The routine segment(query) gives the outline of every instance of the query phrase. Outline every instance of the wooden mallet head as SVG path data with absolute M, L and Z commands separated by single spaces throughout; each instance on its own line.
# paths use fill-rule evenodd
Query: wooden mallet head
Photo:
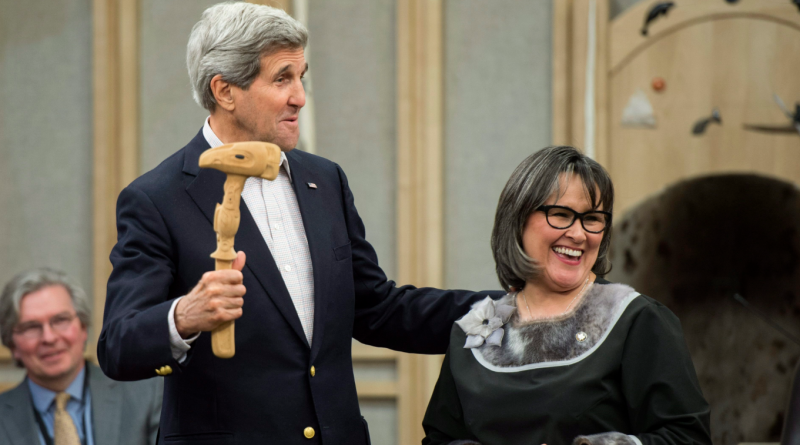
M 214 216 L 214 229 L 217 235 L 217 249 L 210 256 L 215 259 L 215 270 L 230 269 L 236 256 L 233 246 L 240 220 L 240 199 L 244 184 L 248 177 L 258 177 L 273 181 L 278 175 L 281 157 L 281 150 L 277 145 L 263 142 L 239 142 L 208 149 L 199 157 L 199 167 L 204 168 L 212 168 L 226 173 L 227 177 L 224 187 L 223 204 L 217 204 Z M 235 353 L 234 321 L 229 321 L 212 330 L 212 349 L 215 355 L 221 358 L 231 358 Z
M 274 180 L 278 174 L 280 162 L 280 148 L 274 144 L 263 142 L 238 142 L 209 149 L 201 154 L 198 165 L 202 168 L 213 168 L 228 174 L 235 174 L 250 177 L 254 176 L 269 180 Z

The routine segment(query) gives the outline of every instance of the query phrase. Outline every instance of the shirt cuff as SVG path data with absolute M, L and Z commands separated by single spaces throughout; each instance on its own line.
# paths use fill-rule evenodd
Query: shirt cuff
M 180 363 L 184 362 L 193 342 L 199 337 L 200 333 L 198 333 L 187 339 L 183 339 L 177 330 L 175 322 L 175 312 L 177 304 L 183 297 L 179 297 L 173 301 L 173 302 L 168 313 L 168 319 L 170 338 L 170 346 L 173 358 Z

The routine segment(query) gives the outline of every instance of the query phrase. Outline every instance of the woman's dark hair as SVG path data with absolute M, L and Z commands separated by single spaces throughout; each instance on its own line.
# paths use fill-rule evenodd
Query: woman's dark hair
M 575 174 L 581 179 L 593 208 L 613 212 L 614 191 L 612 182 L 606 170 L 598 163 L 571 146 L 551 146 L 538 151 L 528 157 L 515 169 L 504 188 L 499 199 L 491 241 L 492 252 L 496 263 L 496 271 L 503 290 L 522 289 L 527 281 L 537 276 L 540 270 L 539 265 L 523 251 L 522 238 L 527 218 L 554 193 L 560 194 L 560 178 L 562 174 Z M 597 259 L 591 271 L 599 275 L 605 275 L 610 271 L 611 265 L 607 255 L 609 250 L 612 219 L 604 231 Z

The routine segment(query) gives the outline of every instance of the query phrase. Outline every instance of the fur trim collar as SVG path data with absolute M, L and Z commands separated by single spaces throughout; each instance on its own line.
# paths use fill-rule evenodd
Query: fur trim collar
M 501 345 L 484 344 L 474 352 L 480 353 L 487 362 L 497 367 L 515 367 L 548 362 L 566 361 L 577 358 L 594 347 L 616 323 L 622 304 L 627 305 L 630 301 L 629 296 L 634 290 L 629 286 L 621 284 L 594 284 L 574 309 L 564 316 L 520 324 L 518 312 L 514 313 L 509 322 L 502 326 L 505 332 Z M 497 304 L 507 304 L 516 307 L 516 294 L 508 294 L 499 300 Z

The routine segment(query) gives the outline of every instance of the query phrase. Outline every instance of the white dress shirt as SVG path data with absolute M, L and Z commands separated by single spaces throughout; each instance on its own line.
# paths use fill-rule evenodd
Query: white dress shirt
M 252 177 L 246 180 L 241 196 L 254 219 L 273 257 L 291 297 L 309 344 L 313 341 L 314 295 L 313 270 L 306 235 L 296 196 L 292 187 L 290 168 L 285 153 L 281 152 L 281 163 L 278 177 L 273 181 Z M 173 302 L 168 317 L 172 355 L 179 363 L 184 361 L 193 341 L 198 337 L 199 333 L 191 338 L 183 339 L 177 331 L 174 319 L 174 312 L 180 297 Z M 203 135 L 212 148 L 223 145 L 211 128 L 207 117 L 203 129 Z M 248 246 L 239 246 L 245 252 Z

